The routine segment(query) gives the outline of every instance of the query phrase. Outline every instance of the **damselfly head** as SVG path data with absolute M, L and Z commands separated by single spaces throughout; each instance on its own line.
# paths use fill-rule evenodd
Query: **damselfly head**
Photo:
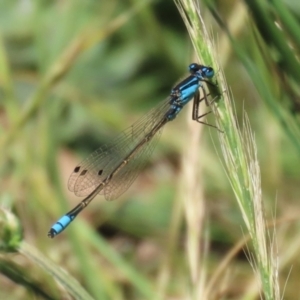
M 203 66 L 196 63 L 193 63 L 189 65 L 189 71 L 191 74 L 195 74 L 197 71 L 201 70 L 201 69 Z
M 208 78 L 212 78 L 214 76 L 214 72 L 213 68 L 209 67 L 202 66 L 201 73 L 202 71 L 202 76 Z
M 195 63 L 193 63 L 189 65 L 189 72 L 194 75 L 194 74 L 198 73 L 201 77 L 206 78 L 212 78 L 214 76 L 214 72 L 213 68 L 202 65 Z

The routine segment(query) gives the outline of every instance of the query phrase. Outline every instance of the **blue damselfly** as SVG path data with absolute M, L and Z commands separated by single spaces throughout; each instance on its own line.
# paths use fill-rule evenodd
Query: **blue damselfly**
M 52 238 L 64 230 L 87 205 L 95 198 L 97 194 L 103 194 L 107 200 L 112 200 L 118 197 L 129 188 L 153 151 L 158 140 L 163 127 L 168 122 L 173 120 L 186 104 L 193 99 L 193 110 L 192 119 L 200 123 L 207 124 L 199 120 L 208 113 L 199 116 L 198 109 L 201 101 L 204 99 L 207 105 L 209 105 L 206 92 L 202 83 L 214 76 L 214 70 L 210 67 L 205 66 L 194 63 L 189 66 L 190 75 L 175 86 L 166 100 L 161 103 L 106 145 L 101 147 L 76 166 L 69 179 L 68 188 L 78 196 L 86 197 L 74 208 L 63 216 L 53 225 L 47 235 Z M 200 98 L 199 87 L 203 92 L 203 98 Z

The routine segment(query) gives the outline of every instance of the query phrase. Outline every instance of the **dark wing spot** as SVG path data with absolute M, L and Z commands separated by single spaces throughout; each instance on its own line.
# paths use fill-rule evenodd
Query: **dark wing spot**
M 84 176 L 88 171 L 89 170 L 83 170 L 80 174 L 80 176 Z
M 101 174 L 102 176 L 103 170 L 99 170 L 98 173 L 99 177 Z
M 75 173 L 78 173 L 81 167 L 80 166 L 76 166 L 74 170 Z

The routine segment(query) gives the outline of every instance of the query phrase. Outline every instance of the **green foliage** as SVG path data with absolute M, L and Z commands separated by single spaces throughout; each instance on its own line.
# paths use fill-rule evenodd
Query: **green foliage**
M 208 1 L 199 8 L 207 29 L 207 36 L 201 37 L 203 25 L 195 19 L 187 19 L 196 32 L 190 39 L 174 3 L 169 1 L 4 1 L 0 2 L 0 140 L 1 208 L 0 299 L 60 299 L 69 295 L 77 299 L 143 299 L 196 298 L 203 289 L 208 298 L 255 299 L 260 291 L 256 284 L 253 292 L 254 275 L 245 256 L 234 251 L 244 245 L 240 240 L 250 227 L 235 202 L 231 188 L 234 182 L 224 171 L 216 153 L 221 153 L 216 130 L 188 122 L 181 115 L 167 126 L 154 154 L 134 185 L 118 201 L 106 202 L 99 195 L 66 231 L 53 240 L 47 239 L 47 230 L 56 219 L 81 200 L 66 191 L 68 176 L 79 161 L 128 126 L 167 96 L 175 83 L 186 74 L 195 47 L 200 63 L 214 66 L 218 88 L 207 87 L 218 105 L 218 127 L 229 133 L 233 125 L 225 120 L 224 100 L 214 98 L 221 93 L 234 95 L 237 120 L 241 125 L 245 108 L 254 131 L 261 171 L 265 216 L 283 217 L 283 225 L 276 227 L 276 239 L 282 262 L 279 272 L 279 280 L 282 291 L 292 264 L 294 269 L 287 282 L 285 296 L 292 299 L 297 291 L 300 268 L 297 258 L 299 247 L 297 230 L 289 220 L 295 218 L 299 202 L 299 78 L 299 5 L 297 0 L 247 1 Z M 248 253 L 258 253 L 261 244 L 254 244 L 252 235 Z M 225 92 L 222 87 L 219 63 L 229 84 Z M 238 149 L 243 157 L 244 145 L 233 144 L 226 149 Z M 261 274 L 271 283 L 271 270 Z M 191 6 L 189 14 L 197 18 L 197 12 Z M 186 107 L 184 115 L 189 119 L 191 113 Z M 212 35 L 215 39 L 212 46 L 207 42 Z M 207 122 L 214 124 L 214 116 L 209 116 Z M 243 164 L 235 160 L 238 168 Z M 211 57 L 211 50 L 218 56 Z

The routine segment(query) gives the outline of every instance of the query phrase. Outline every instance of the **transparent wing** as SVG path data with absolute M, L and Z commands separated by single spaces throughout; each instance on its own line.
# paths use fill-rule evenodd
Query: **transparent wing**
M 170 108 L 170 98 L 167 99 L 138 120 L 130 127 L 125 130 L 109 143 L 101 147 L 95 151 L 77 166 L 76 166 L 69 179 L 68 184 L 68 188 L 78 196 L 86 196 L 92 192 L 99 184 L 102 181 L 113 172 L 144 138 L 148 134 L 154 130 L 167 113 Z M 130 186 L 147 159 L 153 151 L 155 145 L 158 140 L 159 132 L 157 132 L 158 136 L 151 139 L 144 144 L 135 154 L 137 157 L 132 157 L 126 165 L 113 177 L 110 183 L 101 193 L 105 193 L 106 199 L 113 199 L 125 191 Z M 122 174 L 126 174 L 126 179 L 124 176 L 120 177 Z M 114 194 L 113 189 L 117 189 Z M 112 193 L 110 198 L 109 193 Z
M 141 170 L 145 165 L 149 156 L 151 155 L 158 141 L 162 131 L 162 127 L 148 140 L 144 142 L 142 146 L 135 150 L 134 154 L 131 158 L 127 160 L 125 165 L 112 177 L 108 184 L 104 189 L 105 198 L 108 200 L 113 200 L 117 198 L 126 191 L 136 178 Z

